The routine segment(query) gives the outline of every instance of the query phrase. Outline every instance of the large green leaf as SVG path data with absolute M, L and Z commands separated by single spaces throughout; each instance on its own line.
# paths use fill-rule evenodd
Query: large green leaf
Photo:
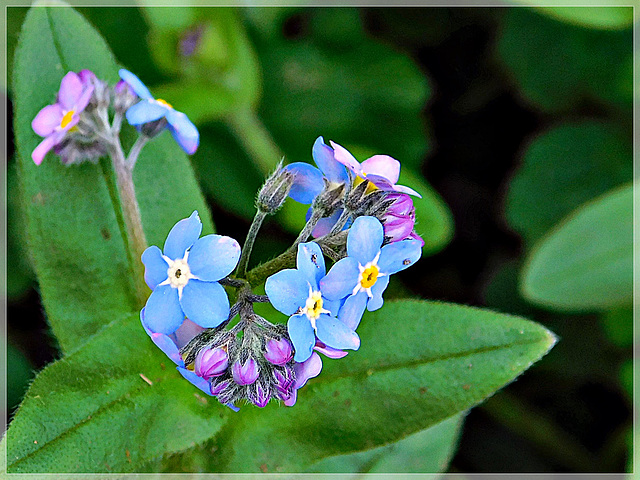
M 537 243 L 528 258 L 522 272 L 521 291 L 526 298 L 538 304 L 554 309 L 575 311 L 596 310 L 607 310 L 613 307 L 631 304 L 633 296 L 633 187 L 628 185 L 617 189 L 577 209 L 547 235 Z
M 554 335 L 539 325 L 517 317 L 451 304 L 415 301 L 390 301 L 380 310 L 366 315 L 358 331 L 362 340 L 362 348 L 339 361 L 325 360 L 324 371 L 300 391 L 297 405 L 291 409 L 270 405 L 263 410 L 245 409 L 233 424 L 228 424 L 217 437 L 218 455 L 212 459 L 215 471 L 302 471 L 323 458 L 370 449 L 399 440 L 470 408 L 515 378 L 550 349 L 556 340 Z
M 586 201 L 630 180 L 632 176 L 632 151 L 630 142 L 612 125 L 589 121 L 559 125 L 535 138 L 525 152 L 519 169 L 510 184 L 506 202 L 506 216 L 510 223 L 524 238 L 529 247 L 538 239 L 570 212 Z
M 86 338 L 114 319 L 136 309 L 126 253 L 107 186 L 99 166 L 88 164 L 66 167 L 51 153 L 39 167 L 32 162 L 31 153 L 41 139 L 31 130 L 31 121 L 42 107 L 53 102 L 61 80 L 67 71 L 78 71 L 88 67 L 98 76 L 113 83 L 117 80 L 117 65 L 104 41 L 80 15 L 70 8 L 37 7 L 30 10 L 23 26 L 14 69 L 15 129 L 27 222 L 28 238 L 43 301 L 48 319 L 63 350 L 69 351 L 79 346 Z M 152 244 L 162 244 L 173 223 L 198 209 L 207 231 L 212 231 L 212 225 L 204 202 L 186 157 L 166 132 L 144 148 L 134 175 L 147 240 Z
M 563 7 L 541 6 L 539 1 L 527 0 L 517 0 L 518 2 L 536 7 L 537 11 L 542 14 L 570 23 L 586 27 L 600 29 L 610 30 L 622 29 L 631 27 L 633 20 L 633 6 L 620 6 L 616 1 L 598 2 L 599 6 L 571 6 Z
M 7 468 L 9 473 L 82 472 L 115 472 L 134 471 L 149 460 L 190 448 L 215 434 L 234 412 L 207 397 L 181 377 L 172 364 L 153 344 L 144 332 L 137 315 L 131 315 L 110 324 L 70 355 L 46 367 L 35 379 L 13 421 L 5 439 L 7 450 Z
M 445 470 L 455 451 L 459 437 L 462 423 L 462 415 L 457 415 L 438 424 L 410 436 L 395 443 L 362 452 L 327 458 L 312 466 L 307 472 L 322 473 L 354 473 L 352 477 L 346 476 L 342 478 L 357 478 L 362 473 L 433 473 Z
M 525 98 L 537 106 L 548 111 L 562 111 L 580 106 L 586 99 L 604 100 L 624 109 L 630 113 L 633 96 L 633 42 L 632 29 L 618 30 L 592 30 L 575 25 L 568 24 L 546 16 L 531 8 L 511 8 L 505 16 L 497 51 L 513 75 Z

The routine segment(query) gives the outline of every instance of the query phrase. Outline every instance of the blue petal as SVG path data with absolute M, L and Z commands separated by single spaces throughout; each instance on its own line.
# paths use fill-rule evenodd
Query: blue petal
M 349 180 L 346 167 L 335 159 L 333 149 L 325 144 L 322 135 L 316 139 L 312 149 L 312 155 L 315 162 L 329 181 L 336 183 L 347 183 Z
M 311 355 L 316 342 L 315 334 L 310 322 L 306 315 L 296 315 L 289 318 L 287 326 L 289 335 L 293 344 L 295 350 L 294 359 L 297 362 L 305 362 Z
M 186 114 L 170 109 L 166 115 L 167 120 L 170 126 L 170 130 L 174 138 L 184 151 L 188 154 L 194 154 L 199 145 L 199 133 L 196 127 L 188 118 Z
M 190 251 L 188 259 L 188 263 L 192 274 L 205 281 L 217 281 L 229 275 L 235 268 L 239 260 L 241 251 L 240 246 L 237 241 L 227 236 L 215 235 L 207 235 L 197 240 L 193 245 Z
M 378 277 L 376 282 L 371 288 L 372 296 L 367 304 L 367 310 L 372 311 L 376 310 L 382 307 L 384 301 L 383 300 L 382 295 L 384 291 L 387 287 L 389 282 L 390 277 L 388 276 Z
M 218 282 L 205 282 L 197 280 L 189 280 L 183 291 L 180 303 L 185 314 L 190 320 L 204 328 L 215 328 L 228 318 L 230 310 L 228 297 L 223 287 Z
M 297 263 L 297 268 L 312 286 L 314 290 L 318 290 L 318 282 L 324 277 L 326 272 L 324 258 L 321 249 L 317 243 L 313 242 L 306 243 L 298 244 Z
M 318 339 L 328 346 L 337 349 L 346 349 L 357 350 L 360 345 L 360 340 L 358 335 L 344 323 L 336 318 L 322 313 L 316 320 L 317 333 Z
M 202 224 L 199 218 L 197 211 L 194 211 L 191 216 L 176 223 L 169 233 L 164 245 L 164 254 L 171 259 L 174 260 L 179 258 L 182 259 L 187 249 L 193 245 L 199 237 L 202 230 Z
M 178 366 L 177 369 L 183 377 L 206 394 L 211 396 L 211 388 L 210 383 L 203 378 L 198 376 L 193 372 L 183 367 Z
M 149 329 L 156 333 L 171 334 L 177 330 L 184 320 L 184 316 L 178 297 L 178 290 L 168 285 L 157 286 L 151 294 L 145 306 L 145 322 Z
M 407 268 L 412 265 L 420 259 L 422 252 L 422 247 L 420 242 L 416 240 L 402 240 L 404 241 L 395 242 L 387 245 L 382 248 L 378 264 L 381 273 L 393 274 Z
M 125 114 L 127 121 L 132 125 L 136 126 L 158 120 L 161 118 L 165 117 L 169 110 L 169 108 L 147 100 L 143 100 L 128 108 Z
M 354 258 L 363 266 L 374 259 L 380 250 L 384 238 L 383 227 L 381 223 L 377 218 L 368 216 L 359 217 L 353 222 L 347 238 L 347 252 L 349 256 Z
M 286 166 L 285 169 L 295 174 L 294 182 L 288 195 L 296 201 L 303 204 L 310 204 L 313 200 L 324 188 L 323 174 L 318 169 L 306 163 L 296 162 Z
M 338 300 L 352 294 L 353 290 L 358 283 L 359 271 L 358 262 L 355 258 L 347 257 L 340 260 L 332 267 L 328 273 L 320 282 L 320 290 L 325 297 L 331 300 Z
M 304 306 L 309 295 L 309 285 L 304 275 L 297 270 L 291 269 L 285 269 L 273 275 L 266 280 L 265 285 L 265 291 L 272 305 L 278 310 L 286 315 L 293 315 L 299 308 Z
M 343 212 L 343 209 L 337 209 L 331 216 L 320 219 L 316 225 L 312 233 L 313 237 L 317 238 L 322 236 L 328 234 L 333 227 L 341 216 Z
M 338 319 L 342 321 L 348 327 L 355 331 L 359 324 L 368 302 L 368 295 L 364 290 L 354 295 L 348 297 L 338 314 Z
M 168 277 L 167 269 L 169 268 L 167 262 L 163 259 L 161 250 L 156 246 L 151 246 L 144 251 L 141 257 L 142 262 L 145 266 L 145 270 L 144 277 L 145 281 L 151 290 L 155 289 L 157 285 L 165 281 Z
M 137 76 L 131 72 L 125 69 L 120 69 L 119 74 L 120 78 L 127 83 L 140 98 L 145 99 L 151 99 L 153 98 L 151 94 L 147 88 Z
M 342 299 L 338 300 L 330 300 L 325 297 L 323 297 L 323 303 L 322 308 L 329 311 L 330 312 L 332 316 L 337 316 L 338 313 L 343 303 Z
M 155 345 L 159 348 L 177 365 L 184 366 L 184 363 L 177 346 L 171 338 L 165 334 L 155 333 L 149 329 L 145 323 L 144 314 L 145 316 L 145 311 L 144 307 L 141 311 L 140 316 L 143 327 Z

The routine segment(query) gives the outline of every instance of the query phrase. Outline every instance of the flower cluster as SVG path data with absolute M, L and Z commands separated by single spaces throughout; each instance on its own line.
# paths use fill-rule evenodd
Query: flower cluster
M 79 72 L 68 72 L 62 79 L 56 102 L 41 109 L 32 122 L 32 127 L 35 133 L 44 138 L 31 154 L 35 165 L 40 165 L 47 153 L 53 150 L 61 159 L 62 163 L 67 165 L 81 163 L 87 161 L 96 162 L 113 148 L 120 148 L 119 136 L 123 113 L 131 125 L 135 126 L 144 137 L 151 138 L 167 128 L 186 153 L 193 154 L 199 145 L 199 137 L 197 129 L 188 119 L 185 114 L 177 111 L 164 100 L 153 98 L 144 84 L 132 73 L 124 69 L 120 70 L 121 80 L 112 88 L 92 72 L 86 69 Z M 110 108 L 115 112 L 112 122 L 109 118 Z
M 295 258 L 295 268 L 277 268 L 263 277 L 266 296 L 253 295 L 250 283 L 242 278 L 243 269 L 239 267 L 239 278 L 230 276 L 238 264 L 245 264 L 256 230 L 253 224 L 242 255 L 238 243 L 227 237 L 210 235 L 200 238 L 202 227 L 196 212 L 176 224 L 169 234 L 162 251 L 157 247 L 149 247 L 142 256 L 146 283 L 153 291 L 142 314 L 142 323 L 153 341 L 175 362 L 180 373 L 195 386 L 232 408 L 244 400 L 263 408 L 273 398 L 289 406 L 296 403 L 298 389 L 322 370 L 321 353 L 331 359 L 343 358 L 349 350 L 359 350 L 360 338 L 356 331 L 366 310 L 373 311 L 382 307 L 384 293 L 391 275 L 411 266 L 420 258 L 422 243 L 414 232 L 415 214 L 410 195 L 418 195 L 412 189 L 396 184 L 400 165 L 392 157 L 376 156 L 356 166 L 353 160 L 343 161 L 348 152 L 334 143 L 329 148 L 320 137 L 314 144 L 313 155 L 319 169 L 301 162 L 278 168 L 258 193 L 256 204 L 260 218 L 277 210 L 288 196 L 311 205 L 308 222 L 295 245 L 280 258 Z M 256 302 L 270 302 L 273 307 L 289 317 L 286 326 L 272 323 L 255 313 L 252 305 Z M 235 304 L 231 308 L 223 285 L 238 289 Z M 327 273 L 326 264 L 327 255 L 334 263 Z M 312 234 L 322 237 L 314 241 L 304 241 Z

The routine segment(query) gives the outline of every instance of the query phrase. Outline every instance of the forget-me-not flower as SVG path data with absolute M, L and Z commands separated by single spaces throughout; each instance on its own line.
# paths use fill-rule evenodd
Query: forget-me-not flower
M 370 312 L 379 309 L 383 304 L 382 295 L 389 282 L 389 276 L 407 268 L 416 262 L 421 257 L 421 243 L 416 240 L 404 240 L 382 246 L 384 239 L 383 226 L 376 217 L 364 216 L 356 219 L 350 229 L 347 238 L 347 257 L 336 262 L 329 272 L 320 282 L 320 289 L 328 300 L 336 301 L 347 298 L 339 312 L 339 318 L 350 328 L 355 331 L 366 307 Z
M 32 128 L 36 134 L 46 138 L 32 151 L 32 159 L 36 165 L 40 165 L 47 153 L 55 146 L 60 144 L 70 130 L 77 125 L 80 120 L 80 116 L 89 103 L 94 91 L 94 87 L 83 82 L 79 75 L 74 72 L 68 72 L 62 79 L 56 102 L 41 109 L 32 122 Z
M 153 333 L 171 334 L 181 326 L 186 316 L 193 322 L 205 328 L 213 328 L 226 320 L 229 314 L 229 302 L 225 289 L 217 282 L 231 273 L 235 268 L 240 258 L 240 247 L 237 241 L 229 237 L 217 235 L 209 235 L 199 238 L 203 227 L 196 210 L 190 217 L 179 221 L 171 230 L 165 242 L 163 253 L 156 245 L 146 249 L 142 256 L 142 260 L 145 266 L 145 281 L 153 291 L 146 304 L 145 323 Z
M 167 127 L 177 142 L 186 153 L 193 154 L 197 150 L 199 143 L 199 134 L 197 129 L 185 114 L 174 109 L 171 104 L 162 99 L 155 99 L 148 89 L 136 75 L 125 69 L 119 69 L 120 78 L 129 85 L 141 100 L 141 101 L 128 108 L 126 112 L 127 121 L 134 126 L 138 126 L 163 119 L 166 119 Z
M 294 361 L 303 362 L 311 356 L 316 343 L 316 337 L 324 344 L 335 349 L 358 349 L 361 341 L 355 331 L 336 318 L 341 301 L 330 301 L 324 296 L 318 284 L 325 274 L 325 263 L 320 247 L 313 242 L 299 244 L 297 255 L 297 269 L 288 269 L 280 271 L 268 278 L 265 284 L 265 291 L 272 305 L 281 312 L 290 316 L 287 326 L 289 335 L 295 350 Z

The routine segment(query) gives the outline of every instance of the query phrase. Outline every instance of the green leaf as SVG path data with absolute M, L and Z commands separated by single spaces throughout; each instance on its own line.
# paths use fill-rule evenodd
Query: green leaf
M 247 409 L 217 437 L 218 454 L 211 469 L 217 471 L 301 471 L 323 458 L 370 449 L 394 442 L 439 423 L 455 414 L 469 409 L 515 378 L 548 351 L 556 341 L 555 336 L 541 326 L 518 317 L 458 305 L 416 301 L 386 302 L 384 309 L 367 314 L 358 329 L 363 344 L 359 351 L 349 353 L 347 360 L 325 360 L 323 373 L 299 391 L 297 404 L 292 409 L 269 405 L 264 410 Z
M 633 42 L 632 29 L 616 31 L 592 30 L 565 23 L 541 14 L 532 8 L 511 8 L 505 16 L 498 44 L 498 52 L 512 74 L 524 97 L 529 101 L 545 111 L 557 112 L 579 107 L 588 99 L 603 100 L 630 112 L 633 98 Z
M 631 27 L 633 23 L 633 7 L 605 6 L 605 2 L 596 7 L 586 6 L 554 7 L 537 6 L 537 11 L 543 14 L 575 25 L 598 29 L 612 30 L 623 29 Z M 533 5 L 540 2 L 528 0 L 519 0 L 521 3 Z M 616 2 L 608 2 L 614 6 Z
M 64 351 L 70 351 L 82 344 L 86 338 L 114 319 L 136 310 L 123 240 L 117 223 L 111 198 L 100 167 L 92 164 L 66 167 L 51 153 L 39 167 L 31 161 L 31 152 L 41 140 L 31 129 L 31 122 L 40 109 L 54 101 L 61 80 L 68 70 L 77 71 L 87 68 L 113 84 L 117 79 L 117 65 L 104 41 L 80 15 L 70 8 L 39 7 L 30 9 L 24 24 L 16 56 L 14 75 L 16 141 L 19 157 L 19 171 L 26 213 L 29 243 L 44 305 L 52 329 Z M 173 224 L 197 208 L 203 220 L 205 232 L 213 231 L 207 209 L 187 159 L 166 131 L 147 145 L 140 156 L 134 176 L 145 232 L 151 244 L 162 244 Z
M 509 222 L 524 238 L 528 247 L 570 212 L 586 201 L 630 180 L 632 176 L 632 151 L 630 141 L 611 125 L 589 121 L 563 124 L 544 133 L 533 140 L 523 156 L 522 164 L 510 184 L 506 202 L 506 215 Z
M 603 313 L 601 319 L 601 323 L 606 334 L 612 343 L 620 347 L 631 347 L 633 344 L 633 309 L 631 305 L 614 309 Z
M 633 186 L 627 185 L 606 194 L 574 211 L 535 245 L 524 266 L 520 286 L 523 295 L 532 302 L 554 309 L 574 311 L 607 310 L 614 307 L 631 304 L 633 291 Z
M 445 471 L 455 451 L 459 438 L 463 419 L 462 415 L 456 415 L 438 424 L 410 436 L 395 443 L 362 452 L 327 458 L 313 465 L 307 472 L 320 473 L 355 473 L 351 478 L 358 478 L 358 473 L 432 473 Z
M 111 323 L 74 352 L 44 369 L 33 382 L 8 431 L 5 441 L 7 449 L 7 469 L 9 473 L 92 472 L 116 472 L 135 471 L 143 464 L 162 455 L 189 449 L 215 434 L 233 412 L 204 395 L 181 376 L 170 361 L 154 345 L 143 330 L 137 315 L 131 315 Z

